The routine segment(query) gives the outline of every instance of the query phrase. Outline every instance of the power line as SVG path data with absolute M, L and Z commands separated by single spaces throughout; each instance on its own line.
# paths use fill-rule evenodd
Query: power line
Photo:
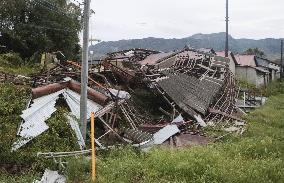
M 74 18 L 74 15 L 69 13 L 66 13 L 65 10 L 45 0 L 34 0 L 36 4 L 37 4 L 51 11 L 56 12 L 56 13 L 65 15 L 69 17 L 70 18 Z
M 63 14 L 66 14 L 64 9 L 62 9 L 62 8 L 57 6 L 54 4 L 53 4 L 46 0 L 35 0 L 37 1 L 41 1 L 39 2 L 45 3 L 50 6 L 52 7 L 52 9 Z
M 38 28 L 39 29 L 43 29 L 54 30 L 66 32 L 77 32 L 77 31 L 69 29 L 57 28 L 52 27 L 40 26 L 33 24 L 26 24 L 20 23 L 20 25 L 31 27 Z
M 43 4 L 45 3 L 41 0 L 34 0 L 37 2 L 35 3 L 51 11 L 53 11 L 59 14 L 65 14 L 62 12 L 60 12 L 54 8 L 51 7 L 46 5 L 47 4 Z

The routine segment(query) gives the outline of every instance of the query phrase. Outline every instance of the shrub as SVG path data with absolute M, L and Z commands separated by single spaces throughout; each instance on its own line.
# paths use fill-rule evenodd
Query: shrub
M 10 52 L 12 53 L 8 53 L 0 55 L 0 60 L 1 64 L 3 64 L 7 66 L 15 67 L 19 66 L 24 65 L 24 62 L 18 53 L 14 53 Z

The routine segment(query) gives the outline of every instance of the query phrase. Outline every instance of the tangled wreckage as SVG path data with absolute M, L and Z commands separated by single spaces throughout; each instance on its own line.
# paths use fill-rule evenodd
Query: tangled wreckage
M 165 53 L 143 49 L 132 49 L 108 54 L 106 58 L 99 60 L 97 65 L 90 64 L 88 86 L 88 120 L 91 112 L 95 112 L 97 133 L 95 139 L 98 148 L 103 149 L 119 144 L 129 144 L 146 149 L 150 148 L 154 145 L 169 144 L 176 147 L 197 144 L 205 144 L 214 140 L 206 137 L 199 133 L 199 129 L 208 126 L 220 125 L 228 133 L 236 132 L 242 135 L 246 122 L 239 118 L 242 111 L 236 105 L 236 100 L 239 94 L 233 73 L 229 70 L 229 59 L 222 57 L 218 57 L 214 53 L 199 51 L 188 47 L 180 51 Z M 45 122 L 56 110 L 56 105 L 64 103 L 69 112 L 65 114 L 71 129 L 75 132 L 81 152 L 88 154 L 89 150 L 83 150 L 86 146 L 81 134 L 78 121 L 80 108 L 80 64 L 69 61 L 57 63 L 55 67 L 38 75 L 23 79 L 26 83 L 30 83 L 33 87 L 27 107 L 22 113 L 18 133 L 19 139 L 12 145 L 12 152 L 17 150 L 49 129 Z M 39 154 L 48 157 L 51 153 L 41 153 Z

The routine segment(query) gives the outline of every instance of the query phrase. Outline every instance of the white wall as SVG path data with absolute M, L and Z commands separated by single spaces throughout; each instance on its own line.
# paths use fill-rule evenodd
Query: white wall
M 264 85 L 265 85 L 265 79 L 266 79 L 263 75 L 256 71 L 256 69 L 250 67 L 246 67 L 236 66 L 236 71 L 235 69 L 236 74 L 235 74 L 237 79 L 247 81 L 249 83 L 254 85 L 258 87 Z

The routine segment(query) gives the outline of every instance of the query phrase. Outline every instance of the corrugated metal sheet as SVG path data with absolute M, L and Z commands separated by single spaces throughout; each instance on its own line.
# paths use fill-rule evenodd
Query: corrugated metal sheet
M 55 105 L 58 98 L 61 93 L 64 97 L 74 116 L 79 119 L 80 117 L 80 95 L 77 93 L 69 89 L 64 89 L 59 91 L 33 100 L 33 102 L 29 108 L 23 111 L 21 116 L 24 121 L 20 126 L 19 135 L 22 137 L 12 145 L 12 151 L 16 150 L 24 145 L 34 138 L 41 134 L 49 128 L 45 121 L 50 118 L 52 114 L 56 111 Z M 87 104 L 87 116 L 89 120 L 91 112 L 96 112 L 103 108 L 102 106 L 88 99 Z M 81 148 L 84 146 L 82 139 L 82 135 L 78 132 L 80 131 L 78 126 L 76 126 L 76 123 L 70 119 L 69 120 L 72 129 L 75 130 L 77 138 L 78 138 L 78 142 Z
M 67 103 L 70 108 L 73 115 L 77 117 L 79 120 L 80 116 L 80 95 L 77 93 L 69 89 L 66 89 L 66 92 L 63 93 L 64 97 L 65 98 Z M 87 119 L 91 118 L 90 117 L 91 112 L 96 112 L 103 108 L 102 106 L 96 103 L 91 100 L 88 99 L 87 104 Z
M 45 111 L 41 110 L 44 106 L 51 102 L 53 102 L 57 100 L 59 95 L 63 93 L 66 90 L 63 90 L 56 92 L 52 94 L 41 97 L 33 100 L 33 102 L 29 108 L 23 111 L 21 116 L 26 122 L 28 119 L 28 118 L 32 117 L 33 114 L 38 112 L 42 112 L 42 115 L 45 116 L 48 116 L 48 113 L 45 115 L 44 112 L 48 112 L 49 112 L 50 111 Z
M 168 125 L 166 126 L 154 134 L 154 144 L 161 144 L 174 135 L 180 132 L 180 131 L 176 125 Z
M 69 115 L 66 115 L 67 118 L 71 128 L 73 129 L 77 138 L 77 141 L 79 146 L 82 151 L 86 145 L 85 146 L 85 142 L 82 135 L 77 121 L 75 120 L 77 119 L 75 119 Z
M 46 120 L 56 111 L 55 104 L 60 94 L 64 92 L 64 90 L 62 90 L 57 92 L 34 100 L 33 103 L 30 108 L 24 110 L 22 115 L 21 116 L 24 120 L 20 127 L 19 135 L 22 137 L 12 145 L 12 151 L 14 151 L 21 147 L 27 143 L 34 138 L 41 134 L 49 128 L 45 121 Z
M 171 123 L 184 123 L 185 122 L 184 119 L 181 114 L 175 118 Z

